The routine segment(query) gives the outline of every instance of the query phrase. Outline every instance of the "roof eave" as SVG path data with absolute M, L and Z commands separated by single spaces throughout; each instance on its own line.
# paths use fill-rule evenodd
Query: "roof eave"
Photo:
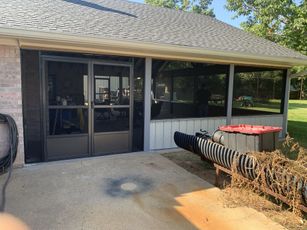
M 165 58 L 185 60 L 206 61 L 222 63 L 239 64 L 246 64 L 270 66 L 275 66 L 288 67 L 302 65 L 307 65 L 307 60 L 303 59 L 279 57 L 261 55 L 255 55 L 239 52 L 232 52 L 215 50 L 211 50 L 192 47 L 145 42 L 125 40 L 120 40 L 80 36 L 46 32 L 41 32 L 16 29 L 0 28 L 0 37 L 12 38 L 18 40 L 20 48 L 30 48 L 71 51 L 95 52 L 102 53 L 142 56 L 144 57 Z

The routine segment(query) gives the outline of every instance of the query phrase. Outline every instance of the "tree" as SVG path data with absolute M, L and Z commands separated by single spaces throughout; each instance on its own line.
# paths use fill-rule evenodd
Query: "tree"
M 292 0 L 227 0 L 226 8 L 230 11 L 236 12 L 235 17 L 242 16 L 247 17 L 247 20 L 241 24 L 242 28 L 247 31 L 251 32 L 275 42 L 298 51 L 307 55 L 307 0 L 301 0 L 299 4 Z
M 246 31 L 248 31 L 282 45 L 307 55 L 307 0 L 293 1 L 295 0 L 227 0 L 226 8 L 230 11 L 236 12 L 235 18 L 241 16 L 248 17 L 245 22 L 241 23 L 241 27 Z M 292 83 L 296 85 L 300 81 L 300 95 L 302 95 L 304 85 L 303 80 L 297 79 L 293 79 Z M 298 72 L 307 68 L 301 67 L 293 67 L 292 72 Z
M 214 9 L 209 8 L 212 2 L 212 0 L 145 0 L 145 3 L 156 6 L 164 7 L 174 9 L 191 12 L 194 12 L 210 16 L 215 17 L 213 10 Z

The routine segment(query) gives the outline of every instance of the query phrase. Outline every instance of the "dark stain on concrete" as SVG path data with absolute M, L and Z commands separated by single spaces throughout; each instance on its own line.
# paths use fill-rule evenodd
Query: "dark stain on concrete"
M 151 168 L 158 170 L 163 170 L 163 168 L 162 167 L 158 165 L 153 162 L 149 162 L 151 163 L 145 163 L 145 165 Z
M 106 182 L 106 189 L 105 191 L 109 196 L 114 197 L 124 198 L 141 194 L 146 192 L 152 189 L 153 185 L 153 181 L 149 178 L 145 178 L 137 175 L 133 175 L 131 176 L 127 176 L 119 178 L 114 179 L 112 178 L 108 178 Z M 133 188 L 130 190 L 125 189 L 122 187 L 128 184 L 129 185 L 133 185 Z

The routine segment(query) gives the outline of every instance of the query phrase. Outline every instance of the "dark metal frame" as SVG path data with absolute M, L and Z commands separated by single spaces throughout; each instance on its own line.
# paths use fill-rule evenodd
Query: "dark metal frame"
M 119 66 L 124 67 L 128 67 L 130 70 L 129 78 L 130 92 L 130 98 L 129 105 L 95 105 L 94 103 L 90 103 L 91 111 L 91 123 L 91 128 L 92 128 L 91 132 L 92 136 L 90 140 L 91 142 L 90 147 L 91 145 L 91 155 L 94 155 L 94 149 L 93 151 L 94 143 L 94 137 L 95 135 L 99 135 L 115 133 L 128 133 L 129 135 L 129 151 L 133 150 L 132 149 L 133 131 L 133 93 L 134 89 L 133 72 L 133 63 L 127 62 L 102 61 L 94 60 L 90 60 L 89 65 L 90 70 L 89 79 L 91 81 L 89 85 L 93 88 L 89 89 L 90 95 L 89 101 L 93 102 L 94 91 L 93 87 L 95 86 L 94 71 L 94 66 L 97 65 Z M 119 131 L 111 132 L 95 133 L 94 130 L 94 109 L 97 108 L 129 108 L 129 130 L 127 131 Z
M 110 61 L 100 60 L 85 58 L 78 58 L 59 56 L 43 55 L 42 56 L 40 52 L 40 59 L 39 67 L 40 65 L 41 85 L 41 103 L 42 111 L 41 115 L 43 135 L 43 160 L 48 162 L 47 142 L 47 138 L 62 138 L 78 136 L 88 136 L 88 141 L 89 145 L 88 152 L 88 156 L 94 156 L 94 121 L 94 108 L 129 108 L 129 131 L 109 132 L 104 132 L 105 134 L 118 133 L 129 133 L 129 151 L 133 150 L 132 149 L 133 127 L 133 94 L 134 90 L 133 71 L 133 62 L 124 62 Z M 88 106 L 81 105 L 79 106 L 60 106 L 48 105 L 46 66 L 47 61 L 63 62 L 87 64 L 88 70 L 88 102 L 89 100 Z M 130 69 L 129 79 L 130 89 L 130 101 L 129 105 L 95 105 L 93 101 L 95 97 L 94 92 L 94 65 L 122 66 Z M 47 134 L 47 123 L 49 114 L 48 110 L 51 108 L 80 108 L 88 110 L 88 134 L 81 134 L 59 135 L 54 136 Z M 96 133 L 96 135 L 101 135 L 104 133 Z

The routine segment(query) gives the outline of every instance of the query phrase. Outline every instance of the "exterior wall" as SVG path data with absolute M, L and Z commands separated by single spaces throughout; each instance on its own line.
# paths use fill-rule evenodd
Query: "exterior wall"
M 150 124 L 150 149 L 153 150 L 162 149 L 173 148 L 177 147 L 173 139 L 173 135 L 175 131 L 183 132 L 189 134 L 194 134 L 201 129 L 206 130 L 210 133 L 214 132 L 218 127 L 222 125 L 226 125 L 226 117 L 218 117 L 216 118 L 198 118 L 178 119 L 156 120 L 152 120 Z M 283 114 L 276 114 L 278 115 L 244 116 L 232 117 L 231 124 L 245 124 L 260 125 L 275 126 L 282 127 L 283 123 Z M 282 137 L 281 134 L 280 132 L 280 137 Z
M 16 167 L 24 164 L 24 152 L 23 129 L 22 99 L 21 80 L 20 48 L 16 46 L 12 46 L 0 45 L 0 113 L 8 114 L 12 116 L 16 122 L 18 127 L 19 137 L 19 141 L 17 157 L 15 163 Z M 0 133 L 0 139 L 3 139 L 5 135 Z
M 218 117 L 214 118 L 196 118 L 176 119 L 156 120 L 152 120 L 150 124 L 150 149 L 153 150 L 160 149 L 173 148 L 177 147 L 173 139 L 173 135 L 175 131 L 178 131 L 190 134 L 194 134 L 202 129 L 206 130 L 210 133 L 214 132 L 219 126 L 226 124 L 226 117 Z
M 18 154 L 14 165 L 23 165 L 24 163 L 23 123 L 22 102 L 21 77 L 20 52 L 18 46 L 8 45 L 0 45 L 0 112 L 12 115 L 17 124 L 19 132 L 19 141 Z M 191 134 L 193 134 L 201 129 L 207 130 L 210 134 L 221 125 L 226 125 L 226 117 L 215 117 L 213 118 L 192 118 L 176 119 L 154 120 L 149 121 L 150 125 L 148 132 L 149 134 L 149 150 L 172 148 L 176 147 L 176 146 L 173 140 L 173 135 L 175 131 L 179 131 Z M 231 117 L 231 124 L 238 124 L 242 123 L 264 125 L 269 125 L 283 127 L 284 115 L 265 115 L 261 116 L 253 116 Z M 152 100 L 151 99 L 149 90 L 147 90 L 148 101 Z M 146 79 L 150 77 L 151 73 L 147 73 Z M 3 134 L 0 133 L 0 140 L 3 139 Z M 150 110 L 146 113 L 148 113 L 150 118 Z M 150 86 L 149 81 L 148 86 Z
M 23 165 L 24 163 L 23 123 L 22 102 L 21 75 L 20 50 L 17 45 L 0 45 L 0 113 L 6 113 L 12 115 L 17 124 L 19 133 L 19 142 L 17 158 L 14 165 Z M 149 134 L 149 139 L 148 143 L 151 150 L 159 149 L 174 148 L 176 146 L 173 140 L 173 135 L 175 131 L 179 131 L 191 134 L 193 134 L 201 129 L 207 130 L 210 134 L 221 125 L 226 125 L 226 117 L 216 117 L 214 118 L 192 118 L 176 119 L 154 120 L 149 121 L 150 125 L 148 132 Z M 243 123 L 259 125 L 269 125 L 283 127 L 283 123 L 284 115 L 277 115 L 247 116 L 231 117 L 231 124 L 238 124 Z M 147 101 L 151 101 L 150 90 L 147 91 Z M 6 137 L 0 131 L 0 142 Z M 147 79 L 151 79 L 151 72 L 145 74 Z M 150 110 L 147 109 L 148 118 L 150 118 Z M 150 81 L 148 81 L 147 88 L 150 88 Z M 148 63 L 146 70 L 151 69 Z M 147 63 L 152 62 L 148 58 Z

